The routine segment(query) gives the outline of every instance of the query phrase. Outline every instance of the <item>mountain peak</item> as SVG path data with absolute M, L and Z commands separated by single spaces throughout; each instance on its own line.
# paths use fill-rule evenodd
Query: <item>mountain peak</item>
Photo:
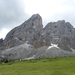
M 40 17 L 42 17 L 38 14 L 33 14 L 32 16 L 33 18 Z
M 33 26 L 33 28 L 37 28 L 39 30 L 41 28 L 43 28 L 42 21 L 42 19 L 40 15 L 38 14 L 33 14 L 27 21 L 27 22 L 32 24 L 28 24 Z
M 42 19 L 40 15 L 38 14 L 33 14 L 28 20 L 28 21 L 33 20 L 31 21 L 39 20 L 41 23 L 42 25 Z
M 65 20 L 59 20 L 56 22 L 65 23 Z
M 11 30 L 7 35 L 4 41 L 5 43 L 5 47 L 8 48 L 7 44 L 8 45 L 9 43 L 9 48 L 11 48 L 11 47 L 19 45 L 27 41 L 31 44 L 34 43 L 35 43 L 35 39 L 38 39 L 39 36 L 40 38 L 40 31 L 43 29 L 42 20 L 41 16 L 39 14 L 36 14 L 32 15 L 29 19 L 19 26 Z M 37 38 L 35 38 L 35 37 L 36 37 Z M 15 40 L 15 38 L 16 38 L 16 39 Z M 16 42 L 15 43 L 15 41 L 16 41 Z
M 13 29 L 7 34 L 6 39 L 5 37 L 3 44 L 4 42 L 4 48 L 7 49 L 5 48 L 10 48 L 16 46 L 17 46 L 26 42 L 27 41 L 29 41 L 27 42 L 35 47 L 38 47 L 46 45 L 46 46 L 50 46 L 52 42 L 54 44 L 60 44 L 58 43 L 62 44 L 61 43 L 66 45 L 74 49 L 75 49 L 74 43 L 75 45 L 75 38 L 74 40 L 75 36 L 75 32 L 74 32 L 75 30 L 69 22 L 65 22 L 65 20 L 59 20 L 56 22 L 52 22 L 48 23 L 43 29 L 42 20 L 42 19 L 40 15 L 38 14 L 33 14 L 30 18 L 21 25 Z

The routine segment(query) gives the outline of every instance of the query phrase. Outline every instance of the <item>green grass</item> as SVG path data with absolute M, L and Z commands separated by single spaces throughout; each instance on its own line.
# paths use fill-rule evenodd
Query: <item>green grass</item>
M 5 64 L 0 64 L 0 75 L 75 75 L 75 57 L 64 57 L 62 58 L 58 58 L 44 59 L 32 60 L 17 62 L 12 62 Z

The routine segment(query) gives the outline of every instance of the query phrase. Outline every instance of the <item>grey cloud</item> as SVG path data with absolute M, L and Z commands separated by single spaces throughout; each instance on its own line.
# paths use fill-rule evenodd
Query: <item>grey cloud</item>
M 0 0 L 0 29 L 4 27 L 11 27 L 9 28 L 13 27 L 18 24 L 23 23 L 21 22 L 25 21 L 26 18 L 27 20 L 28 15 L 29 14 L 25 13 L 25 5 L 23 4 L 23 0 Z

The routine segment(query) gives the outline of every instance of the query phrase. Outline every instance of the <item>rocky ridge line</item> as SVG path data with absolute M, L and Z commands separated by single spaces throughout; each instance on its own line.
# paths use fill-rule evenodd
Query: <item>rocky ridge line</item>
M 65 20 L 60 20 L 56 22 L 52 22 L 48 23 L 43 29 L 42 20 L 42 19 L 40 15 L 39 14 L 35 14 L 33 15 L 26 21 L 22 24 L 20 26 L 16 27 L 9 32 L 4 40 L 2 39 L 0 39 L 0 57 L 14 60 L 16 59 L 17 61 L 18 59 L 21 60 L 19 59 L 26 60 L 40 58 L 49 58 L 58 57 L 71 56 L 75 56 L 75 28 L 73 28 L 73 26 L 68 22 L 63 21 Z

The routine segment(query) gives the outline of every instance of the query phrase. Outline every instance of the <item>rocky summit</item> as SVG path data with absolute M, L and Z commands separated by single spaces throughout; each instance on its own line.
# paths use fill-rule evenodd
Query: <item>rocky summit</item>
M 36 45 L 34 44 L 38 41 L 35 40 L 39 39 L 40 35 L 40 31 L 43 29 L 42 20 L 41 16 L 39 14 L 35 14 L 33 15 L 26 21 L 21 25 L 11 30 L 7 35 L 4 41 L 5 48 L 9 48 L 20 45 L 26 42 L 27 40 L 28 42 L 29 43 L 33 45 Z
M 10 59 L 29 59 L 38 58 L 42 58 L 47 57 L 45 58 L 52 57 L 67 56 L 75 56 L 75 29 L 69 22 L 65 22 L 65 20 L 60 20 L 56 22 L 52 22 L 48 23 L 43 29 L 42 19 L 40 15 L 39 14 L 35 14 L 33 15 L 26 21 L 22 24 L 20 26 L 16 27 L 9 32 L 6 36 L 4 40 L 2 39 L 0 39 L 0 56 L 3 55 L 1 56 L 8 57 Z
M 74 47 L 75 43 L 75 30 L 72 25 L 68 22 L 66 22 L 63 20 L 60 21 L 60 20 L 56 22 L 52 22 L 48 23 L 42 31 L 42 33 L 41 33 L 44 38 L 44 39 L 48 41 L 47 43 L 50 42 L 50 43 L 59 44 L 60 45 L 61 44 L 65 46 L 67 46 L 71 48 L 75 49 L 75 45 Z

